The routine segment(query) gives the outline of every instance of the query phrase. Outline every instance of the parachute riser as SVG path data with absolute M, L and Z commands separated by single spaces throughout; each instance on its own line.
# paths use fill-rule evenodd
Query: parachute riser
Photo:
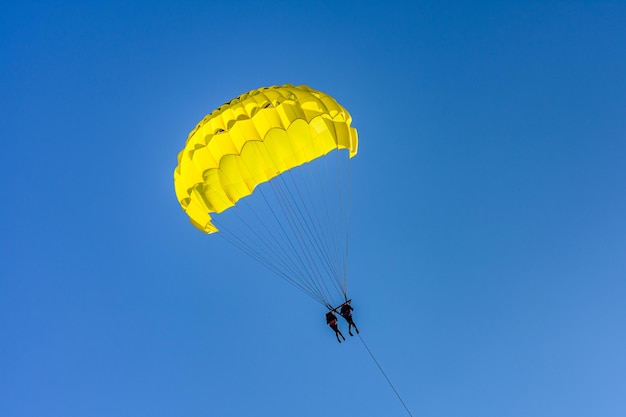
M 328 311 L 336 312 L 342 307 L 347 304 L 348 304 L 352 301 L 351 299 L 347 299 L 345 302 L 338 306 L 334 308 L 328 304 L 327 307 L 330 310 Z

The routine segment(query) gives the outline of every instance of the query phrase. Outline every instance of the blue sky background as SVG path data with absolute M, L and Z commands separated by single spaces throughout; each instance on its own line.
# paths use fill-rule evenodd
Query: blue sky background
M 270 2 L 14 2 L 3 4 L 0 25 L 0 416 L 143 416 L 396 416 L 408 415 L 357 338 L 339 345 L 324 323 L 323 308 L 221 240 L 201 234 L 189 224 L 174 195 L 172 173 L 188 133 L 203 116 L 227 100 L 256 87 L 285 83 L 304 84 L 331 94 L 352 113 L 360 138 L 359 153 L 352 163 L 352 209 L 349 292 L 363 337 L 415 417 L 624 416 L 626 405 L 626 2 L 407 2 L 391 1 L 372 3 L 352 1 Z

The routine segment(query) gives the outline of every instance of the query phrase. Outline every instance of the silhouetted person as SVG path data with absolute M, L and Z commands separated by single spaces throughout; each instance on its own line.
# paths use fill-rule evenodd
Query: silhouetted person
M 352 315 L 353 307 L 350 306 L 351 300 L 349 300 L 341 306 L 340 313 L 341 316 L 348 322 L 349 326 L 349 335 L 352 336 L 351 328 L 354 327 L 358 335 L 359 331 L 356 325 L 353 320 Z
M 335 314 L 331 311 L 329 311 L 326 315 L 326 321 L 330 328 L 334 330 L 336 337 L 339 343 L 341 343 L 340 336 L 345 342 L 345 338 L 339 329 L 337 325 L 337 318 Z

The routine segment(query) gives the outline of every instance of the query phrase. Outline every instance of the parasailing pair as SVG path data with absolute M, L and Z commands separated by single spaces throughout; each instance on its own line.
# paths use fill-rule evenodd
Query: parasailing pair
M 357 154 L 358 139 L 350 113 L 331 96 L 306 86 L 283 85 L 256 89 L 241 95 L 206 115 L 189 134 L 185 147 L 178 155 L 178 165 L 174 172 L 174 186 L 179 203 L 195 227 L 208 234 L 217 234 L 251 256 L 301 291 L 330 309 L 348 301 L 347 291 L 350 195 L 350 160 Z

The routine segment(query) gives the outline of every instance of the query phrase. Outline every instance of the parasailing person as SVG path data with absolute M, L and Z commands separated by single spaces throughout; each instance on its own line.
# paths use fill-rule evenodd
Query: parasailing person
M 328 325 L 335 333 L 338 342 L 341 343 L 340 335 L 345 342 L 345 338 L 339 329 L 337 323 L 337 317 L 333 312 L 332 310 L 327 313 L 326 314 L 326 321 Z
M 347 322 L 349 326 L 348 331 L 349 335 L 353 337 L 353 333 L 351 332 L 351 328 L 354 327 L 358 335 L 359 331 L 356 325 L 353 320 L 352 315 L 352 311 L 355 309 L 350 305 L 352 300 L 348 300 L 341 306 L 340 310 L 340 314 Z

